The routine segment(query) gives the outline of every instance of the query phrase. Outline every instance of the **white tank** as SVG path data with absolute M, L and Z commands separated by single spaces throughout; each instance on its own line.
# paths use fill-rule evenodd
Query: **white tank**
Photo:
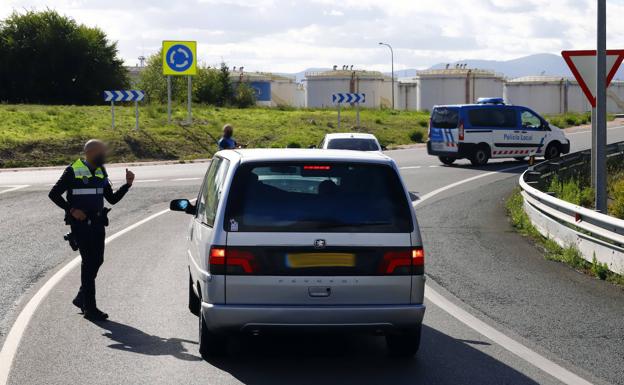
M 353 92 L 366 94 L 366 101 L 360 106 L 370 108 L 391 107 L 392 103 L 392 79 L 379 72 L 373 71 L 347 70 L 331 70 L 333 71 L 315 72 L 306 73 L 305 83 L 306 95 L 306 106 L 312 108 L 335 107 L 335 105 L 332 101 L 332 94 L 337 93 L 346 93 Z
M 414 79 L 417 83 L 416 96 L 416 110 L 431 110 L 435 105 L 448 104 L 463 104 L 474 103 L 479 97 L 499 97 L 503 95 L 503 88 L 504 80 L 502 76 L 490 71 L 476 69 L 454 68 L 453 69 L 431 70 L 419 71 Z
M 561 77 L 545 76 L 530 76 L 508 80 L 505 85 L 504 99 L 511 104 L 526 106 L 541 114 L 559 114 L 569 112 L 584 112 L 589 111 L 591 107 L 578 83 L 573 80 Z

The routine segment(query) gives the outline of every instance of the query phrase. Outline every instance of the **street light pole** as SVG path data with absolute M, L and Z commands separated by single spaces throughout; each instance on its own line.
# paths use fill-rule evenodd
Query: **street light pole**
M 595 147 L 593 150 L 595 154 L 595 170 L 595 200 L 596 210 L 603 213 L 607 213 L 607 186 L 606 153 L 607 132 L 606 127 L 606 116 L 607 112 L 606 99 L 606 0 L 597 0 L 597 30 L 596 91 L 596 104 Z
M 395 109 L 395 96 L 394 75 L 394 58 L 393 49 L 391 45 L 387 43 L 381 42 L 379 42 L 379 45 L 383 45 L 388 47 L 390 49 L 391 55 L 391 66 L 392 86 L 392 109 Z

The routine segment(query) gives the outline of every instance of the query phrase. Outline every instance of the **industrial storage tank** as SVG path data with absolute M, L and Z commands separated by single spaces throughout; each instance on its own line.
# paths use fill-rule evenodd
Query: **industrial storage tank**
M 366 94 L 366 101 L 361 106 L 370 108 L 391 107 L 392 103 L 392 78 L 376 71 L 350 70 L 345 69 L 343 70 L 336 69 L 332 70 L 319 72 L 309 72 L 305 74 L 306 106 L 310 108 L 314 108 L 333 107 L 332 94 L 353 92 Z
M 512 104 L 525 106 L 530 108 L 541 114 L 557 114 L 569 112 L 585 112 L 592 109 L 577 81 L 563 77 L 549 76 L 528 76 L 509 80 L 505 84 L 504 98 L 507 102 Z
M 418 110 L 431 110 L 433 106 L 444 104 L 461 104 L 474 103 L 479 97 L 499 97 L 503 95 L 504 80 L 502 75 L 486 70 L 465 68 L 453 68 L 418 71 L 414 79 L 417 85 L 416 94 L 416 105 Z
M 396 109 L 403 110 L 417 110 L 418 107 L 417 102 L 417 94 L 418 84 L 415 78 L 403 78 L 398 80 L 397 94 L 396 101 Z

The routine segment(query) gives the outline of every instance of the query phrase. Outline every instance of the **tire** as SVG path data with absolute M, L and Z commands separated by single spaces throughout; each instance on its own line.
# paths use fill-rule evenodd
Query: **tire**
M 561 148 L 559 144 L 555 142 L 556 143 L 550 143 L 547 147 L 545 153 L 545 159 L 549 160 L 551 159 L 558 158 L 561 154 Z
M 456 158 L 445 156 L 440 156 L 438 157 L 440 161 L 440 162 L 446 165 L 451 165 L 455 162 Z
M 199 321 L 199 353 L 204 360 L 208 360 L 213 357 L 217 357 L 225 355 L 227 351 L 227 341 L 226 337 L 210 331 L 206 326 L 202 311 L 200 310 L 198 319 Z
M 386 341 L 389 354 L 395 357 L 412 357 L 418 352 L 421 336 L 421 324 L 418 327 L 408 331 L 390 333 L 386 335 Z
M 487 164 L 490 157 L 490 152 L 488 147 L 484 145 L 481 145 L 475 150 L 470 159 L 471 162 L 473 166 L 483 166 Z
M 526 157 L 514 157 L 515 160 L 520 162 L 524 162 L 526 159 Z
M 199 298 L 195 293 L 193 289 L 193 284 L 191 275 L 189 273 L 188 304 L 188 308 L 191 313 L 197 316 L 199 316 L 201 305 Z

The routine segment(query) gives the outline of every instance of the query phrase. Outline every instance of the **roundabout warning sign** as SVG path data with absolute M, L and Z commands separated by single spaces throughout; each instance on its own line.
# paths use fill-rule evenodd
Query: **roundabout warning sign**
M 195 41 L 163 41 L 162 49 L 163 71 L 163 75 L 196 75 L 196 47 L 197 45 Z

